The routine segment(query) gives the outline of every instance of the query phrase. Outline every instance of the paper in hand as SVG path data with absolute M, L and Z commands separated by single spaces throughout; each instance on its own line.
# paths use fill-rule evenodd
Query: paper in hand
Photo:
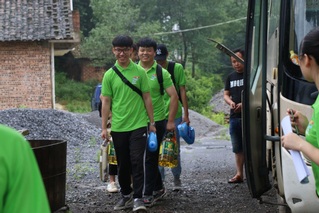
M 291 154 L 294 164 L 297 174 L 298 178 L 300 183 L 307 183 L 309 182 L 308 177 L 310 174 L 309 170 L 304 161 L 302 157 L 300 152 L 295 150 L 289 150 L 289 151 Z M 292 132 L 292 129 L 290 120 L 290 116 L 287 116 L 282 119 L 281 124 L 283 131 L 284 135 L 285 135 Z

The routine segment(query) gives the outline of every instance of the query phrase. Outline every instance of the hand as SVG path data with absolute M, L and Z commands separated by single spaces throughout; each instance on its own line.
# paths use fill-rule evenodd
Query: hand
M 239 104 L 235 105 L 234 112 L 237 113 L 241 112 L 242 104 L 243 103 L 237 103 Z
M 102 139 L 105 140 L 105 139 L 109 140 L 110 136 L 107 130 L 108 129 L 103 129 L 101 135 Z
M 235 109 L 236 107 L 235 101 L 234 103 L 233 100 L 230 104 L 231 109 Z
M 308 123 L 308 118 L 299 111 L 297 111 L 293 109 L 287 109 L 287 114 L 290 116 L 291 124 L 295 131 L 296 131 L 296 127 L 298 128 L 299 135 L 300 134 L 304 135 L 309 122 Z
M 175 125 L 174 121 L 170 121 L 172 122 L 168 121 L 166 127 L 166 129 L 168 132 L 176 130 L 175 129 Z
M 188 116 L 184 116 L 183 118 L 183 122 L 181 123 L 186 122 L 189 126 L 190 122 L 189 117 Z
M 149 125 L 149 132 L 153 132 L 156 133 L 156 127 L 152 125 Z
M 281 137 L 281 143 L 284 148 L 294 150 L 300 151 L 301 147 L 301 145 L 304 141 L 304 140 L 300 138 L 297 134 L 294 133 L 290 133 Z

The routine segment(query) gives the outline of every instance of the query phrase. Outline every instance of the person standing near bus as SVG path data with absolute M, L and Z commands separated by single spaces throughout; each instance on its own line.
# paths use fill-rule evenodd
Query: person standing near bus
M 312 106 L 313 110 L 313 114 L 309 123 L 307 117 L 300 112 L 292 109 L 288 109 L 287 112 L 289 114 L 290 110 L 292 110 L 293 114 L 291 117 L 291 124 L 297 127 L 299 134 L 306 135 L 305 140 L 300 137 L 295 133 L 290 133 L 281 137 L 282 146 L 287 149 L 295 150 L 300 151 L 310 158 L 315 181 L 316 183 L 316 188 L 317 196 L 319 196 L 319 122 L 319 95 L 315 102 Z M 306 35 L 300 44 L 299 63 L 302 73 L 305 79 L 310 82 L 314 82 L 319 91 L 319 28 L 315 28 Z
M 169 71 L 169 61 L 167 60 L 169 53 L 165 44 L 159 44 L 157 47 L 155 59 L 157 63 L 161 65 L 165 69 L 171 73 L 171 77 L 174 78 L 173 82 L 176 90 L 179 95 L 180 100 L 178 103 L 178 110 L 175 117 L 175 122 L 174 120 L 176 130 L 178 129 L 177 126 L 185 121 L 188 125 L 190 122 L 188 108 L 188 103 L 186 93 L 186 79 L 184 69 L 182 64 L 174 62 L 174 67 Z M 181 187 L 181 180 L 180 178 L 182 169 L 181 165 L 180 144 L 180 136 L 178 131 L 175 131 L 176 135 L 176 139 L 178 146 L 178 163 L 177 167 L 172 168 L 171 170 L 174 177 L 174 183 L 173 181 L 175 187 Z M 164 96 L 166 107 L 166 117 L 167 119 L 170 111 L 169 105 L 170 103 L 170 97 L 165 93 Z M 165 172 L 164 167 L 160 167 L 160 170 L 163 181 L 165 180 Z M 184 112 L 184 117 L 183 115 Z
M 237 170 L 235 176 L 228 180 L 228 183 L 242 183 L 244 174 L 243 171 L 244 162 L 244 158 L 242 138 L 242 124 L 241 115 L 242 108 L 241 97 L 241 93 L 244 88 L 244 74 L 243 76 L 244 69 L 244 65 L 242 64 L 233 57 L 231 57 L 231 63 L 234 70 L 233 72 L 229 74 L 225 82 L 224 97 L 225 102 L 230 106 L 229 132 L 231 137 L 232 146 L 232 150 L 235 154 L 236 170 Z M 243 59 L 244 57 L 244 51 L 237 48 L 234 52 L 237 56 Z
M 159 199 L 163 197 L 166 193 L 162 180 L 158 165 L 160 143 L 163 139 L 166 131 L 175 131 L 174 119 L 177 111 L 178 103 L 178 96 L 168 71 L 158 65 L 154 59 L 156 53 L 157 43 L 151 38 L 146 37 L 139 40 L 137 44 L 138 47 L 139 65 L 143 67 L 148 77 L 151 90 L 151 94 L 154 113 L 154 117 L 156 128 L 157 141 L 159 143 L 156 150 L 151 152 L 150 150 L 146 149 L 145 171 L 146 171 L 144 195 L 144 202 L 146 206 L 151 206 Z M 166 123 L 166 110 L 164 96 L 164 90 L 169 97 L 170 97 L 168 121 Z M 161 75 L 162 83 L 162 87 L 161 89 L 159 77 L 157 74 Z
M 105 139 L 110 137 L 107 131 L 107 121 L 111 112 L 112 105 L 112 118 L 111 133 L 117 158 L 118 168 L 118 177 L 122 199 L 114 206 L 114 210 L 120 210 L 132 208 L 132 198 L 134 198 L 133 207 L 133 212 L 140 211 L 147 211 L 142 198 L 144 185 L 144 156 L 146 147 L 148 131 L 156 132 L 155 124 L 154 120 L 152 103 L 150 93 L 150 89 L 147 76 L 143 68 L 134 63 L 131 59 L 133 41 L 131 37 L 124 35 L 119 35 L 114 38 L 112 42 L 113 47 L 112 50 L 116 58 L 115 67 L 110 68 L 104 75 L 102 82 L 102 90 L 101 94 L 102 108 L 102 130 L 101 137 Z M 142 92 L 140 94 L 132 89 L 119 75 L 121 73 L 125 79 Z M 133 178 L 133 190 L 131 186 L 131 174 Z M 150 123 L 148 128 L 148 120 Z M 118 74 L 115 70 L 118 70 Z
M 42 177 L 34 154 L 29 143 L 20 133 L 9 127 L 0 124 L 0 179 L 0 213 L 7 213 L 50 213 L 50 207 Z

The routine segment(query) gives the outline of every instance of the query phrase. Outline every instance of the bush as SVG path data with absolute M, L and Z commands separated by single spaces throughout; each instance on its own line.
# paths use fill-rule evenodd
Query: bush
M 84 82 L 79 82 L 72 80 L 71 80 L 66 77 L 66 73 L 62 72 L 56 72 L 55 79 L 56 102 L 57 102 L 65 106 L 68 111 L 73 112 L 78 112 L 83 113 L 92 111 L 91 110 L 91 99 L 93 92 L 94 88 L 98 82 L 99 81 L 91 81 L 83 83 Z

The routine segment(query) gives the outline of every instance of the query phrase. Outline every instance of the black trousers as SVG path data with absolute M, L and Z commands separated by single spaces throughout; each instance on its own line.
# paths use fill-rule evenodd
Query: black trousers
M 118 169 L 117 165 L 111 164 L 109 164 L 109 175 L 117 175 L 118 173 Z
M 147 127 L 143 127 L 132 131 L 124 132 L 111 132 L 112 137 L 116 154 L 118 166 L 118 177 L 119 183 L 121 190 L 122 195 L 128 195 L 132 192 L 131 183 L 131 174 L 133 178 L 133 198 L 141 198 L 143 194 L 144 182 L 144 158 L 147 139 Z
M 161 176 L 158 165 L 159 153 L 159 151 L 160 145 L 163 139 L 166 129 L 165 120 L 155 122 L 156 124 L 156 132 L 158 144 L 158 149 L 154 152 L 150 152 L 146 146 L 146 150 L 145 171 L 145 187 L 144 194 L 145 196 L 149 196 L 153 194 L 153 191 L 157 191 L 162 189 L 163 188 L 163 184 Z

